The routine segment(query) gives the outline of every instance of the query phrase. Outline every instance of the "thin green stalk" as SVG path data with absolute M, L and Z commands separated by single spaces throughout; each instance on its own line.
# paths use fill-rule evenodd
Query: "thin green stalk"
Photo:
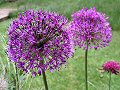
M 43 79 L 45 87 L 45 90 L 48 90 L 48 86 L 46 76 L 44 69 L 43 71 L 42 69 Z M 44 60 L 41 62 L 44 63 Z
M 88 41 L 87 43 L 87 47 L 85 53 L 85 87 L 86 89 L 84 90 L 88 90 L 88 81 L 87 83 L 88 79 L 87 81 L 88 77 L 87 70 L 87 65 L 88 61 L 87 63 L 88 50 Z
M 46 76 L 44 69 L 43 71 L 42 69 L 43 79 L 45 87 L 45 90 L 48 90 L 48 86 Z
M 110 71 L 109 78 L 109 90 L 110 90 L 111 86 L 111 73 Z
M 18 74 L 18 69 L 16 65 L 16 63 L 15 63 L 16 75 L 16 90 L 20 90 L 19 87 L 19 80 L 18 77 L 19 79 Z

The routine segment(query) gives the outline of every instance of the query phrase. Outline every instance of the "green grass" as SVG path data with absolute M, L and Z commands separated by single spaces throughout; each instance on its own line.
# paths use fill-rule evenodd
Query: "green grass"
M 119 8 L 120 4 L 120 0 L 113 0 L 115 1 L 111 0 L 19 0 L 15 3 L 6 3 L 0 4 L 0 8 L 7 7 L 17 8 L 19 10 L 11 14 L 11 17 L 16 17 L 20 12 L 25 10 L 28 9 L 42 9 L 52 11 L 59 12 L 57 13 L 63 14 L 69 18 L 70 20 L 71 18 L 71 14 L 74 12 L 79 10 L 84 7 L 94 7 L 94 6 L 96 7 L 98 11 L 105 13 L 106 15 L 110 17 L 110 22 L 113 29 L 114 30 L 120 30 L 119 24 L 120 22 L 120 12 Z
M 102 49 L 98 50 L 91 50 L 89 51 L 88 62 L 88 74 L 89 86 L 89 90 L 108 90 L 108 76 L 105 72 L 101 78 L 101 74 L 96 70 L 101 67 L 104 62 L 108 60 L 113 60 L 120 61 L 120 48 L 119 50 L 120 44 L 120 29 L 119 25 L 120 21 L 120 9 L 119 11 L 120 0 L 85 0 L 87 1 L 81 0 L 35 0 L 37 1 L 33 3 L 33 0 L 27 0 L 27 2 L 16 2 L 15 4 L 11 3 L 13 4 L 5 3 L 7 4 L 1 4 L 0 7 L 2 8 L 7 6 L 8 7 L 19 8 L 19 10 L 19 12 L 29 8 L 38 9 L 42 9 L 46 10 L 55 11 L 61 14 L 62 14 L 66 15 L 69 19 L 70 21 L 71 17 L 71 13 L 75 12 L 75 11 L 80 9 L 83 7 L 91 7 L 96 6 L 98 10 L 103 12 L 110 16 L 110 22 L 113 29 L 113 37 L 109 47 L 106 47 Z M 45 72 L 47 73 L 48 84 L 49 86 L 49 90 L 84 90 L 84 64 L 84 50 L 76 48 L 76 51 L 73 58 L 69 59 L 65 69 L 65 67 L 63 66 L 60 71 L 56 71 L 53 73 L 48 72 L 50 71 Z M 7 38 L 7 29 L 12 19 L 10 19 L 3 22 L 0 22 L 0 71 L 1 73 L 5 73 L 5 68 L 9 68 L 7 69 L 12 72 L 8 74 L 14 73 L 13 66 L 14 65 L 10 62 L 8 62 L 8 59 L 6 54 Z M 21 90 L 44 90 L 44 88 L 42 76 L 38 76 L 35 78 L 31 78 L 28 74 L 27 79 L 21 82 L 22 88 Z M 119 90 L 120 88 L 119 84 L 120 82 L 120 77 L 115 75 L 112 75 L 112 83 L 111 90 Z M 24 5 L 25 5 L 25 8 L 22 10 L 21 11 L 20 7 Z

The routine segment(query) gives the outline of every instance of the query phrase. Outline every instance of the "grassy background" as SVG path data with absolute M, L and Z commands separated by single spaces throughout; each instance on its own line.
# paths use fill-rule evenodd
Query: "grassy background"
M 37 0 L 20 0 L 14 3 L 0 3 L 0 8 L 5 8 L 9 7 L 13 8 L 17 8 L 19 10 L 10 14 L 10 19 L 3 22 L 0 22 L 0 71 L 1 73 L 5 73 L 5 68 L 7 68 L 12 72 L 8 74 L 8 77 L 14 72 L 12 63 L 10 63 L 6 55 L 7 35 L 7 29 L 10 24 L 10 23 L 18 14 L 18 13 L 27 9 L 37 9 L 35 10 L 41 9 L 58 12 L 58 13 L 63 14 L 70 19 L 71 19 L 71 14 L 76 11 L 82 8 L 83 7 L 92 7 L 96 6 L 98 11 L 104 12 L 104 13 L 110 17 L 110 23 L 112 27 L 113 31 L 113 37 L 109 47 L 106 47 L 102 49 L 98 50 L 90 50 L 89 53 L 88 64 L 89 86 L 89 90 L 108 90 L 108 77 L 107 73 L 103 74 L 103 75 L 98 72 L 97 69 L 100 68 L 105 61 L 113 59 L 113 60 L 120 61 L 120 48 L 119 50 L 120 44 L 120 26 L 119 28 L 120 20 L 120 10 L 119 8 L 120 4 L 120 0 L 85 0 Z M 65 69 L 64 65 L 60 71 L 55 71 L 54 73 L 50 73 L 49 71 L 46 72 L 48 81 L 49 87 L 50 90 L 84 90 L 84 50 L 83 50 L 76 48 L 76 51 L 73 58 L 69 59 Z M 42 76 L 37 76 L 36 78 L 32 78 L 28 75 L 27 74 L 27 79 L 21 82 L 22 87 L 21 90 L 44 90 L 44 84 L 43 86 Z M 120 77 L 115 75 L 112 75 L 112 85 L 111 90 L 120 90 L 120 84 L 119 86 L 120 81 Z M 10 78 L 7 79 L 10 80 Z
M 52 11 L 59 12 L 57 13 L 63 14 L 70 19 L 71 19 L 71 14 L 74 12 L 79 10 L 84 7 L 94 7 L 94 6 L 96 7 L 98 11 L 105 13 L 106 15 L 110 17 L 110 22 L 113 29 L 114 30 L 120 30 L 119 24 L 120 22 L 120 10 L 119 8 L 120 4 L 120 0 L 113 0 L 115 1 L 111 0 L 18 0 L 15 4 L 14 2 L 12 3 L 6 3 L 8 2 L 1 4 L 0 3 L 0 8 L 7 7 L 17 8 L 19 10 L 13 13 L 11 13 L 11 16 L 12 18 L 17 16 L 20 12 L 30 8 L 33 9 L 42 9 Z

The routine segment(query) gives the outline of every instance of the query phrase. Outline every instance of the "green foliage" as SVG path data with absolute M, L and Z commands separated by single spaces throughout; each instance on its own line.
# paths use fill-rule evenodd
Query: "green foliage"
M 6 3 L 8 1 L 6 0 L 0 0 L 0 4 Z
M 119 61 L 120 63 L 120 48 L 119 50 L 120 44 L 120 29 L 119 25 L 120 21 L 120 12 L 119 8 L 120 4 L 120 0 L 71 0 L 25 0 L 21 1 L 18 1 L 14 3 L 12 3 L 0 4 L 0 7 L 7 7 L 18 8 L 18 11 L 11 13 L 10 19 L 6 21 L 2 22 L 0 22 L 0 74 L 6 74 L 6 77 L 9 81 L 10 90 L 14 89 L 13 79 L 14 81 L 15 69 L 14 64 L 8 60 L 6 53 L 7 41 L 8 40 L 7 33 L 7 29 L 10 24 L 12 20 L 11 18 L 13 18 L 17 17 L 18 13 L 31 8 L 32 9 L 37 9 L 35 10 L 41 9 L 58 12 L 58 13 L 66 15 L 69 19 L 70 21 L 71 17 L 71 14 L 76 11 L 84 7 L 91 7 L 96 6 L 98 10 L 99 11 L 103 12 L 109 16 L 110 16 L 110 19 L 109 19 L 113 29 L 113 38 L 111 44 L 110 42 L 110 46 L 99 50 L 90 50 L 88 54 L 88 70 L 89 90 L 107 90 L 108 88 L 108 82 L 109 76 L 105 73 L 101 78 L 101 74 L 97 71 L 105 61 L 113 59 Z M 47 74 L 48 83 L 50 90 L 84 90 L 84 85 L 85 87 L 84 80 L 84 55 L 85 51 L 77 48 L 73 58 L 69 59 L 65 69 L 63 66 L 60 71 L 55 71 L 54 73 L 50 73 L 49 71 L 46 72 Z M 31 76 L 22 74 L 19 77 L 21 85 L 21 90 L 43 90 L 44 87 L 43 82 L 42 76 L 38 76 L 35 78 L 31 78 Z M 120 86 L 119 87 L 120 80 L 119 76 L 112 75 L 112 84 L 111 89 L 114 90 L 119 90 Z
M 105 13 L 106 15 L 110 17 L 110 19 L 109 20 L 114 31 L 115 30 L 120 30 L 119 24 L 120 22 L 120 12 L 119 8 L 120 4 L 120 0 L 113 0 L 115 1 L 111 0 L 19 0 L 14 3 L 8 3 L 0 6 L 0 7 L 3 6 L 7 6 L 7 7 L 9 6 L 15 8 L 19 9 L 17 10 L 19 11 L 16 11 L 10 14 L 10 18 L 17 17 L 18 14 L 23 11 L 29 9 L 36 9 L 34 10 L 42 9 L 52 11 L 59 12 L 57 13 L 63 14 L 69 18 L 70 21 L 71 17 L 71 14 L 76 11 L 79 10 L 84 7 L 88 7 L 88 8 L 96 6 L 94 7 L 96 7 L 98 11 Z
M 0 5 L 3 4 L 10 2 L 16 1 L 18 0 L 0 0 Z

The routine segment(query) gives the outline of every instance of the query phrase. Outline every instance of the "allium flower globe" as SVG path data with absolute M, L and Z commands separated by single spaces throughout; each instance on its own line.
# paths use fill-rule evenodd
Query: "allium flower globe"
M 69 24 L 68 26 L 68 30 L 72 30 L 71 31 L 73 34 L 73 38 L 74 44 L 75 46 L 79 46 L 81 48 L 85 49 L 85 90 L 88 90 L 88 83 L 87 66 L 87 62 L 88 50 L 93 48 L 96 49 L 104 47 L 109 45 L 109 43 L 111 40 L 112 36 L 111 31 L 111 27 L 109 26 L 108 17 L 104 16 L 106 15 L 102 13 L 96 11 L 96 8 L 90 8 L 92 9 L 84 8 L 79 11 L 72 14 L 72 20 Z
M 96 11 L 96 8 L 86 9 L 88 8 L 83 8 L 83 9 L 79 11 L 74 13 L 72 16 L 72 20 L 69 25 L 68 27 L 70 28 L 73 33 L 75 45 L 77 45 L 81 48 L 82 48 L 86 49 L 87 47 L 87 42 L 88 44 L 90 49 L 93 48 L 97 49 L 100 48 L 104 47 L 109 45 L 109 43 L 111 40 L 112 35 L 111 32 L 111 28 L 108 21 L 108 17 L 105 16 L 105 14 Z
M 120 63 L 119 63 L 115 61 L 107 61 L 107 62 L 103 64 L 103 70 L 104 70 L 113 74 L 118 74 L 120 70 Z
M 8 33 L 9 37 L 8 46 L 8 55 L 11 61 L 15 62 L 19 68 L 26 72 L 27 72 L 31 71 L 34 75 L 39 74 L 41 74 L 41 70 L 45 70 L 44 71 L 48 69 L 51 71 L 52 70 L 57 69 L 63 64 L 65 64 L 67 58 L 71 57 L 73 53 L 73 43 L 71 40 L 71 35 L 68 30 L 65 30 L 63 26 L 66 25 L 66 24 L 68 21 L 64 16 L 51 12 L 41 10 L 37 11 L 32 10 L 28 10 L 23 13 L 20 14 L 17 19 L 13 21 L 9 28 Z M 43 63 L 43 59 L 44 57 L 44 61 Z

